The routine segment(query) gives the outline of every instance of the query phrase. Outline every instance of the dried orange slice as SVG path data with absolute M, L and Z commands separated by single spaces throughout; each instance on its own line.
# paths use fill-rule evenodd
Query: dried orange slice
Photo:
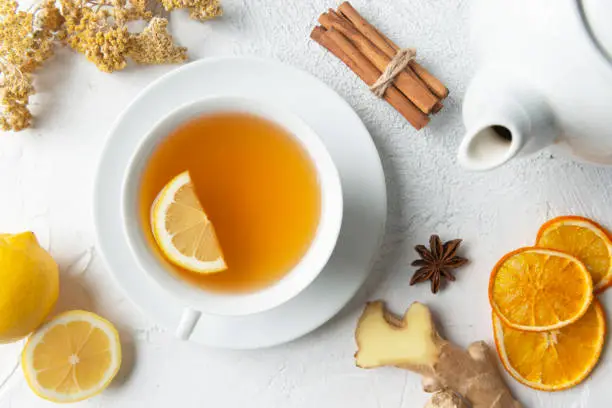
M 103 391 L 110 383 L 116 374 L 121 364 L 121 347 L 117 331 L 110 322 L 92 313 L 78 310 L 62 313 L 44 325 L 30 337 L 23 351 L 21 363 L 28 385 L 39 396 L 54 402 L 74 402 L 89 398 Z
M 562 251 L 574 256 L 583 262 L 592 277 L 595 293 L 599 293 L 612 285 L 612 240 L 609 233 L 602 227 L 593 221 L 586 218 L 575 216 L 563 216 L 551 220 L 544 224 L 539 230 L 535 246 Z
M 152 227 L 155 239 L 162 252 L 174 264 L 192 272 L 205 274 L 218 272 L 227 269 L 223 254 L 212 223 L 207 216 L 197 197 L 188 172 L 183 172 L 168 183 L 157 196 L 152 209 Z
M 538 248 L 522 248 L 505 255 L 494 268 L 491 275 L 489 287 L 489 297 L 493 310 L 505 324 L 517 330 L 536 331 L 547 331 L 563 327 L 579 319 L 587 310 L 593 299 L 591 276 L 583 263 L 573 256 L 557 251 Z
M 586 314 L 574 323 L 563 328 L 545 332 L 529 332 L 519 331 L 505 326 L 497 316 L 493 314 L 494 335 L 498 353 L 505 368 L 516 380 L 531 388 L 548 391 L 555 391 L 569 388 L 583 381 L 594 368 L 600 356 L 605 341 L 606 325 L 604 312 L 598 301 L 594 301 Z

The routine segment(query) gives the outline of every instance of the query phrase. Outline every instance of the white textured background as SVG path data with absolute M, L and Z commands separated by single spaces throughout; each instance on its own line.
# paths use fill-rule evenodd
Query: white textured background
M 397 369 L 359 370 L 352 365 L 354 325 L 365 299 L 384 298 L 398 313 L 416 299 L 433 307 L 447 336 L 462 345 L 481 338 L 491 342 L 490 313 L 486 294 L 489 270 L 498 258 L 511 249 L 532 243 L 539 225 L 551 216 L 568 213 L 586 215 L 612 227 L 612 170 L 582 165 L 545 153 L 489 173 L 465 173 L 456 163 L 455 152 L 463 131 L 459 103 L 475 66 L 468 48 L 468 2 L 455 0 L 354 0 L 353 5 L 399 44 L 418 47 L 420 61 L 446 82 L 452 92 L 444 110 L 418 135 L 391 107 L 373 98 L 351 72 L 307 38 L 318 14 L 337 2 L 322 0 L 224 0 L 226 16 L 219 20 L 199 25 L 178 12 L 172 16 L 173 31 L 181 43 L 189 47 L 192 59 L 223 55 L 257 55 L 285 61 L 312 73 L 336 89 L 355 108 L 371 132 L 383 160 L 389 192 L 389 225 L 382 254 L 364 290 L 339 316 L 309 336 L 281 347 L 251 352 L 228 352 L 180 342 L 140 314 L 115 286 L 93 248 L 92 183 L 97 161 L 111 123 L 142 88 L 169 70 L 171 66 L 131 69 L 110 75 L 99 72 L 81 56 L 63 51 L 38 76 L 37 129 L 0 136 L 0 230 L 9 233 L 32 228 L 62 266 L 61 309 L 82 308 L 96 311 L 114 322 L 121 330 L 125 357 L 120 375 L 105 393 L 77 406 L 104 407 L 322 407 L 421 407 L 426 399 L 417 376 Z M 446 239 L 458 237 L 465 239 L 464 252 L 473 262 L 457 273 L 458 281 L 436 296 L 431 295 L 427 284 L 409 287 L 414 244 L 424 243 L 434 231 Z M 589 381 L 571 390 L 553 394 L 532 391 L 509 379 L 514 393 L 529 407 L 609 407 L 612 403 L 608 384 L 612 379 L 612 357 L 608 351 Z M 13 374 L 21 344 L 0 346 L 0 408 L 51 406 L 31 394 L 18 367 Z M 610 312 L 612 293 L 604 294 Z

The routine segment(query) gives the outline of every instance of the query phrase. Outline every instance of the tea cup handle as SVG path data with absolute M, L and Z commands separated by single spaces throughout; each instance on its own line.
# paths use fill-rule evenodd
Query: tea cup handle
M 192 333 L 196 325 L 202 314 L 200 311 L 193 309 L 189 307 L 185 307 L 180 320 L 174 335 L 181 340 L 188 340 Z

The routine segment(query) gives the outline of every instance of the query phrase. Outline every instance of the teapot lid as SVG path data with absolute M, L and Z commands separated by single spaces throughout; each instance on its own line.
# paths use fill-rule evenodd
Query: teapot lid
M 611 22 L 612 12 L 612 1 L 608 0 L 578 0 L 578 4 L 583 18 L 589 33 L 597 45 L 607 58 L 612 62 L 612 26 Z

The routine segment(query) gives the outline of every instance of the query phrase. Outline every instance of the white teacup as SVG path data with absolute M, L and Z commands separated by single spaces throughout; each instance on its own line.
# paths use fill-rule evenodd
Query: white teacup
M 122 208 L 124 229 L 132 252 L 147 277 L 155 281 L 165 290 L 173 294 L 177 301 L 185 305 L 186 309 L 180 335 L 185 337 L 200 313 L 230 316 L 247 315 L 271 309 L 293 298 L 312 283 L 325 266 L 333 251 L 340 231 L 343 211 L 343 199 L 339 175 L 330 155 L 321 140 L 301 119 L 279 107 L 265 104 L 259 101 L 236 97 L 210 97 L 179 107 L 157 123 L 143 139 L 132 158 L 124 179 Z M 138 207 L 138 199 L 142 173 L 149 158 L 159 143 L 181 124 L 199 116 L 224 112 L 244 112 L 262 117 L 281 126 L 301 144 L 309 156 L 317 172 L 321 196 L 321 212 L 317 230 L 308 250 L 298 264 L 278 282 L 257 292 L 242 294 L 224 294 L 206 291 L 184 281 L 166 268 L 152 249 L 144 234 L 144 229 L 151 226 L 141 224 Z

